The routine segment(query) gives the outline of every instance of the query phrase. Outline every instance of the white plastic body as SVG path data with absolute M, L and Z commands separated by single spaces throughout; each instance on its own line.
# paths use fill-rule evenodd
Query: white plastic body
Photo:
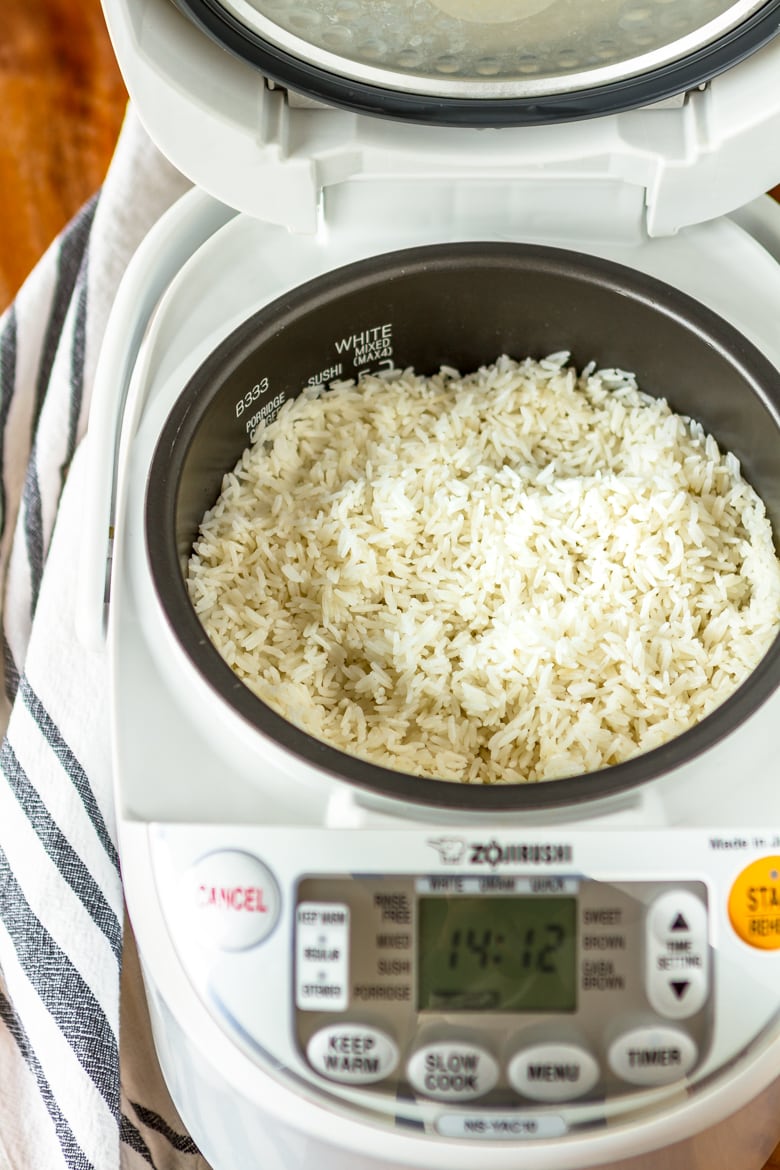
M 780 212 L 766 199 L 739 214 L 747 229 L 726 218 L 684 230 L 674 239 L 597 240 L 573 235 L 570 222 L 538 230 L 512 214 L 514 184 L 491 182 L 482 199 L 469 179 L 424 185 L 347 183 L 330 193 L 327 218 L 313 235 L 297 235 L 247 217 L 224 214 L 200 191 L 186 197 L 148 241 L 140 267 L 156 252 L 162 270 L 175 268 L 191 241 L 191 253 L 157 305 L 132 265 L 127 280 L 142 293 L 134 307 L 120 295 L 101 370 L 132 370 L 120 443 L 107 414 L 89 437 L 104 481 L 111 478 L 119 450 L 115 554 L 109 625 L 118 821 L 125 890 L 145 972 L 161 1063 L 179 1108 L 216 1170 L 237 1166 L 281 1170 L 465 1170 L 477 1162 L 496 1170 L 572 1170 L 609 1163 L 644 1170 L 653 1151 L 682 1142 L 703 1150 L 711 1140 L 710 1129 L 729 1113 L 750 1105 L 718 1139 L 718 1150 L 729 1150 L 728 1170 L 757 1170 L 774 1142 L 780 1046 L 772 1020 L 779 1006 L 776 962 L 735 940 L 725 919 L 725 895 L 736 872 L 780 833 L 780 795 L 776 747 L 780 691 L 731 736 L 691 762 L 627 795 L 546 813 L 485 816 L 412 810 L 391 800 L 358 796 L 347 784 L 297 759 L 241 721 L 195 674 L 167 626 L 152 587 L 145 551 L 143 512 L 148 465 L 164 418 L 187 377 L 233 326 L 271 299 L 319 273 L 384 250 L 457 239 L 539 240 L 592 252 L 646 271 L 696 296 L 736 325 L 780 367 L 776 307 L 780 302 Z M 294 1065 L 290 1049 L 261 1060 L 220 1023 L 198 990 L 203 970 L 164 918 L 176 898 L 170 860 L 240 844 L 273 866 L 283 892 L 310 869 L 313 849 L 322 865 L 348 871 L 366 862 L 387 867 L 392 856 L 413 856 L 431 832 L 490 835 L 549 833 L 576 835 L 593 869 L 603 876 L 698 877 L 711 883 L 724 973 L 717 976 L 719 1044 L 696 1092 L 661 1096 L 657 1109 L 588 1134 L 535 1143 L 463 1143 L 363 1122 L 293 1068 L 294 1082 L 275 1064 Z M 747 834 L 735 857 L 721 858 L 710 838 Z M 288 966 L 279 958 L 274 1018 L 282 1021 Z M 140 347 L 132 324 L 141 307 L 151 319 Z M 745 997 L 745 1013 L 733 1009 L 739 986 L 764 991 Z M 247 999 L 264 994 L 254 974 L 245 982 Z M 96 386 L 96 399 L 111 393 L 110 383 Z
M 144 906 L 137 928 L 158 1052 L 175 1102 L 214 1169 L 280 1170 L 472 1170 L 476 1164 L 494 1170 L 571 1170 L 607 1166 L 622 1170 L 648 1170 L 661 1159 L 680 1166 L 708 1165 L 717 1170 L 759 1170 L 776 1141 L 780 1083 L 775 1083 L 780 1059 L 780 1023 L 777 992 L 780 956 L 753 953 L 733 935 L 726 916 L 726 899 L 732 878 L 757 855 L 752 833 L 735 852 L 711 850 L 706 834 L 679 832 L 665 838 L 654 832 L 612 834 L 606 852 L 604 838 L 587 830 L 558 833 L 555 839 L 569 841 L 582 868 L 616 881 L 629 870 L 634 880 L 706 878 L 710 897 L 717 1026 L 712 1050 L 691 1084 L 634 1093 L 611 1110 L 610 1124 L 587 1128 L 588 1120 L 604 1113 L 598 1104 L 543 1107 L 517 1102 L 517 1116 L 534 1119 L 551 1117 L 572 1129 L 557 1139 L 516 1141 L 446 1140 L 435 1133 L 443 1114 L 461 1111 L 429 1102 L 423 1130 L 393 1126 L 392 1100 L 388 1117 L 369 1113 L 364 1094 L 329 1084 L 310 1070 L 290 1043 L 293 890 L 303 860 L 306 872 L 338 871 L 344 858 L 368 871 L 397 872 L 401 866 L 436 874 L 447 871 L 427 842 L 449 828 L 378 830 L 359 833 L 232 826 L 219 830 L 220 843 L 262 856 L 280 882 L 284 912 L 271 937 L 261 946 L 242 954 L 229 978 L 242 1008 L 234 1024 L 219 1011 L 208 986 L 213 966 L 229 959 L 208 953 L 201 939 L 188 929 L 178 880 L 184 867 L 214 846 L 216 830 L 174 825 L 124 827 L 122 845 L 131 908 Z M 549 840 L 549 832 L 503 830 L 503 839 Z M 501 867 L 504 877 L 516 867 Z
M 102 0 L 109 30 L 130 95 L 152 139 L 180 170 L 216 198 L 255 217 L 301 232 L 316 231 L 324 192 L 353 177 L 414 182 L 470 176 L 476 184 L 511 179 L 516 212 L 526 222 L 553 228 L 563 218 L 573 218 L 582 237 L 602 230 L 605 223 L 626 237 L 672 235 L 681 228 L 733 211 L 773 186 L 780 178 L 780 88 L 780 38 L 676 105 L 671 104 L 568 124 L 483 130 L 408 125 L 290 101 L 283 90 L 269 88 L 261 74 L 214 44 L 167 0 Z

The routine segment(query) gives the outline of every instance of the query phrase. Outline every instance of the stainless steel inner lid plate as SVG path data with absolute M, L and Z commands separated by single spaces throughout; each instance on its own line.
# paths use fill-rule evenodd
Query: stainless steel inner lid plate
M 493 99 L 527 98 L 580 91 L 648 74 L 696 54 L 728 37 L 762 10 L 776 6 L 763 0 L 480 0 L 208 0 L 252 36 L 317 69 L 372 86 L 440 98 Z

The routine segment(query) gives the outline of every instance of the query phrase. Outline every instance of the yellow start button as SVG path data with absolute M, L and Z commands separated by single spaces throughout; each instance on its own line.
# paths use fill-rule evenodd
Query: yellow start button
M 731 889 L 728 904 L 729 917 L 734 930 L 741 939 L 753 947 L 766 950 L 780 950 L 780 856 L 769 856 L 751 863 L 736 878 Z

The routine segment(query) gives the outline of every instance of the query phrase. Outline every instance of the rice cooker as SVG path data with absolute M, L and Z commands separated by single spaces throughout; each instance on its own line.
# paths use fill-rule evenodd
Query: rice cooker
M 780 208 L 762 193 L 780 178 L 780 0 L 256 0 L 103 0 L 112 40 L 134 104 L 155 142 L 196 185 L 154 228 L 132 262 L 110 315 L 87 440 L 91 475 L 81 614 L 86 640 L 109 646 L 118 830 L 128 909 L 137 937 L 159 1059 L 176 1106 L 214 1170 L 468 1170 L 568 1170 L 665 1166 L 758 1170 L 780 1137 L 780 639 L 729 701 L 675 740 L 608 770 L 531 785 L 457 785 L 382 769 L 316 741 L 264 705 L 231 672 L 205 637 L 186 595 L 183 572 L 199 519 L 257 428 L 303 387 L 399 366 L 430 374 L 444 363 L 468 371 L 499 356 L 571 351 L 572 361 L 635 369 L 641 388 L 697 419 L 738 457 L 780 536 Z

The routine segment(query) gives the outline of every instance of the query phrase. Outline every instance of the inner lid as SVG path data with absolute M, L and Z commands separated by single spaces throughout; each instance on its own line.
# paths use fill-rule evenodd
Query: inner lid
M 527 0 L 195 0 L 221 12 L 233 27 L 313 68 L 385 89 L 444 98 L 523 98 L 573 92 L 643 76 L 722 44 L 763 11 L 777 9 L 777 0 Z M 179 0 L 191 9 L 194 0 Z

